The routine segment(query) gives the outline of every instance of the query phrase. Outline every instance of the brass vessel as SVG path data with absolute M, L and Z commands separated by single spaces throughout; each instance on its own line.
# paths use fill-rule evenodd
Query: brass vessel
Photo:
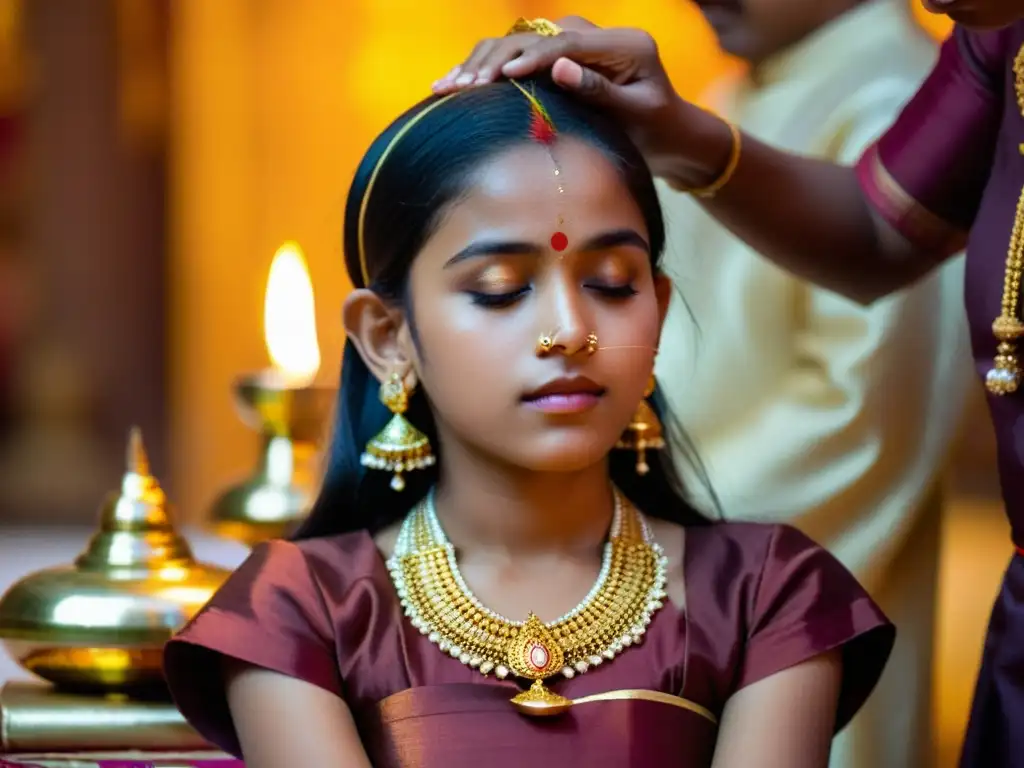
M 235 385 L 236 404 L 243 422 L 260 433 L 261 447 L 257 469 L 251 477 L 226 491 L 214 502 L 212 513 L 212 527 L 218 535 L 237 540 L 251 546 L 266 539 L 285 537 L 305 517 L 319 483 L 319 447 L 336 394 L 336 389 L 315 386 L 297 387 L 261 374 L 239 378 Z
M 169 637 L 200 609 L 230 572 L 196 562 L 189 546 L 172 525 L 164 492 L 151 474 L 139 429 L 131 430 L 126 469 L 120 493 L 112 493 L 101 509 L 99 529 L 73 565 L 41 570 L 17 582 L 0 599 L 0 639 L 11 656 L 27 670 L 63 688 L 108 692 L 115 691 L 137 692 L 162 689 L 162 647 Z

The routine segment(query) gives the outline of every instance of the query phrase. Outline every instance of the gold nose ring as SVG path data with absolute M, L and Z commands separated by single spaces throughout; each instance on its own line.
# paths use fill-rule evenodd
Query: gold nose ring
M 598 349 L 598 338 L 596 333 L 592 333 L 588 334 L 585 340 L 585 347 L 589 355 L 593 355 Z
M 536 353 L 542 356 L 549 354 L 553 350 L 555 342 L 554 338 L 554 334 L 547 333 L 541 335 L 538 339 L 536 346 Z

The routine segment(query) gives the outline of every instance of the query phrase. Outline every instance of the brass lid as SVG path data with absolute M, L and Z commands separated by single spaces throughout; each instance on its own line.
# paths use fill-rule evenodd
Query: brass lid
M 140 570 L 163 569 L 171 566 L 186 567 L 194 564 L 194 557 L 187 542 L 172 526 L 166 497 L 157 479 L 150 474 L 150 469 L 140 430 L 136 427 L 130 431 L 125 470 L 120 493 L 111 493 L 101 508 L 99 529 L 93 536 L 84 552 L 76 559 L 75 564 L 82 571 Z
M 187 542 L 173 527 L 165 494 L 151 472 L 139 429 L 131 430 L 127 454 L 127 466 L 120 492 L 112 493 L 101 508 L 99 529 L 72 565 L 50 568 L 31 574 L 10 588 L 0 599 L 0 639 L 18 646 L 16 655 L 22 655 L 27 644 L 38 650 L 38 645 L 58 643 L 66 647 L 158 647 L 202 607 L 230 571 L 196 562 Z

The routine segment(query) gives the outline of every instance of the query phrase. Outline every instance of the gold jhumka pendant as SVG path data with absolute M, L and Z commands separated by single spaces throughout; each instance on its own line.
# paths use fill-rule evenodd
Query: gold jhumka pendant
M 1024 323 L 1014 317 L 1003 314 L 995 320 L 992 327 L 993 333 L 999 342 L 993 368 L 988 371 L 985 379 L 986 387 L 991 394 L 1004 395 L 1015 393 L 1020 386 L 1024 375 L 1016 350 L 1016 345 L 1024 334 Z
M 511 701 L 521 714 L 533 716 L 552 716 L 562 714 L 572 706 L 572 701 L 548 689 L 543 681 L 562 670 L 564 663 L 564 653 L 552 634 L 534 614 L 530 613 L 526 621 L 510 644 L 507 657 L 508 668 L 520 677 L 533 681 L 529 689 L 518 694 Z

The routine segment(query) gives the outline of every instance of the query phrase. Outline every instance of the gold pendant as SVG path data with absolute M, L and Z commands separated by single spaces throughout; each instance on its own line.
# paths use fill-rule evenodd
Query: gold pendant
M 511 700 L 513 704 L 520 713 L 528 716 L 541 717 L 550 717 L 560 715 L 567 711 L 572 705 L 572 701 L 546 688 L 542 680 L 535 680 L 529 689 L 520 693 Z
M 518 694 L 511 701 L 520 713 L 531 716 L 555 716 L 563 713 L 571 707 L 572 701 L 544 687 L 543 680 L 559 672 L 564 666 L 564 656 L 561 646 L 549 630 L 534 614 L 530 613 L 526 621 L 510 642 L 506 656 L 509 668 L 518 676 L 534 681 L 529 689 Z
M 986 387 L 990 393 L 1001 396 L 1011 394 L 1017 391 L 1021 384 L 1024 375 L 1014 349 L 1013 343 L 1009 341 L 1003 341 L 998 346 L 996 355 L 994 359 L 994 367 L 987 372 L 985 380 Z

